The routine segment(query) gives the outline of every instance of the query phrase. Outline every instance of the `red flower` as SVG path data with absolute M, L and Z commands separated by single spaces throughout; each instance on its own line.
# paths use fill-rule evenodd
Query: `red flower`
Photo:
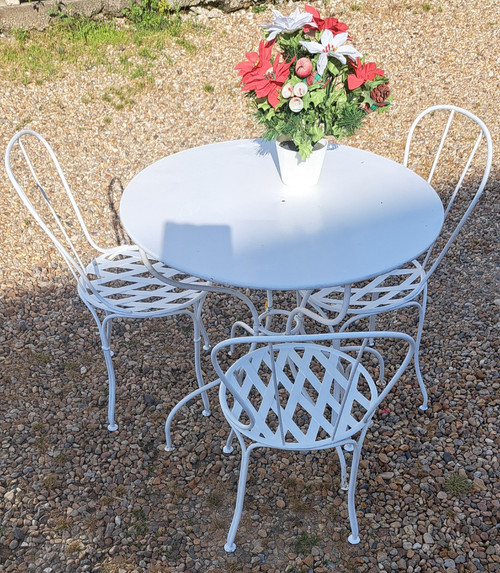
M 270 61 L 272 48 L 274 41 L 269 42 L 261 41 L 258 48 L 258 52 L 250 52 L 245 54 L 248 61 L 244 61 L 235 66 L 234 70 L 238 70 L 240 76 L 242 76 L 242 82 L 245 83 L 245 76 L 253 74 L 257 68 L 261 68 L 263 67 L 267 70 L 271 64 Z
M 351 63 L 355 73 L 348 76 L 347 78 L 347 82 L 349 90 L 353 90 L 359 87 L 367 81 L 371 81 L 374 80 L 376 75 L 384 76 L 384 70 L 377 68 L 375 63 L 371 62 L 362 65 L 360 58 L 357 58 L 356 63 L 357 64 Z
M 334 35 L 343 32 L 347 32 L 348 26 L 337 19 L 331 17 L 324 19 L 321 18 L 319 12 L 311 6 L 305 5 L 304 10 L 313 15 L 313 22 L 318 26 L 316 28 L 306 24 L 303 28 L 304 32 L 307 33 L 312 31 L 313 32 L 317 30 L 331 30 Z
M 295 59 L 288 63 L 279 61 L 280 55 L 275 56 L 274 63 L 271 63 L 271 47 L 268 42 L 261 41 L 259 45 L 259 54 L 253 53 L 246 54 L 249 61 L 240 63 L 235 67 L 239 72 L 242 77 L 243 91 L 254 91 L 257 98 L 267 97 L 269 103 L 272 107 L 276 107 L 279 102 L 279 93 L 283 85 L 289 76 L 289 69 Z

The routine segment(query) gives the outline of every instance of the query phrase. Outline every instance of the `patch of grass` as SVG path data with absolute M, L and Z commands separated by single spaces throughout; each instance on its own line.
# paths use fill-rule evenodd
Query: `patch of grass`
M 146 534 L 148 527 L 147 517 L 142 509 L 136 509 L 131 511 L 134 516 L 136 520 L 132 522 L 132 526 L 138 536 L 143 536 Z
M 473 487 L 473 483 L 469 479 L 459 473 L 455 473 L 450 475 L 445 478 L 444 486 L 446 490 L 453 494 L 457 496 L 466 495 L 472 491 Z
M 46 489 L 51 490 L 55 489 L 59 483 L 59 479 L 57 475 L 55 474 L 49 474 L 43 481 L 43 483 Z
M 55 531 L 62 531 L 69 530 L 71 526 L 70 522 L 65 518 L 61 517 L 56 523 L 54 527 Z
M 81 542 L 79 541 L 73 541 L 65 548 L 66 553 L 70 554 L 74 554 L 79 552 L 82 548 L 83 547 Z
M 253 6 L 251 10 L 254 13 L 260 13 L 264 12 L 267 8 L 266 5 L 259 5 L 257 6 Z
M 236 573 L 241 570 L 240 569 L 241 565 L 237 562 L 235 561 L 226 561 L 225 568 L 226 566 L 226 573 Z
M 44 436 L 41 436 L 34 441 L 34 446 L 39 450 L 44 453 L 48 451 L 49 447 L 49 443 L 48 442 Z
M 218 492 L 212 492 L 207 495 L 207 502 L 214 507 L 220 507 L 222 504 L 223 500 L 223 496 Z
M 125 78 L 126 85 L 109 90 L 103 94 L 105 100 L 110 102 L 117 110 L 134 104 L 134 95 L 154 84 L 154 64 L 161 56 L 171 63 L 165 51 L 174 41 L 191 53 L 196 54 L 196 45 L 185 36 L 190 32 L 206 33 L 207 29 L 193 20 L 184 19 L 168 0 L 141 0 L 140 4 L 133 4 L 125 13 L 126 19 L 97 19 L 65 13 L 63 4 L 56 5 L 51 26 L 43 32 L 17 29 L 0 44 L 0 65 L 4 78 L 26 85 L 32 83 L 40 84 L 65 74 L 69 70 L 88 71 L 102 66 L 109 72 Z M 91 103 L 94 99 L 94 94 L 82 96 L 82 103 Z M 24 123 L 29 123 L 30 119 L 26 119 Z
M 430 11 L 431 7 L 431 4 L 427 2 L 424 2 L 422 5 L 422 9 L 425 11 Z
M 17 28 L 11 31 L 13 36 L 20 44 L 24 42 L 28 36 L 28 31 L 21 28 Z
M 138 3 L 131 2 L 128 9 L 124 11 L 124 15 L 135 24 L 136 27 L 141 30 L 154 31 L 168 30 L 170 34 L 179 36 L 182 30 L 183 24 L 179 9 L 174 7 L 168 0 L 142 0 Z
M 214 91 L 214 86 L 210 84 L 205 84 L 203 87 L 204 91 L 208 93 L 213 93 Z
M 79 371 L 79 365 L 77 361 L 70 359 L 64 363 L 64 367 L 65 371 L 70 372 L 74 372 Z
M 310 550 L 320 542 L 320 538 L 314 534 L 310 535 L 306 532 L 302 532 L 299 536 L 295 541 L 293 545 L 294 551 L 298 554 L 305 554 L 310 552 Z
M 44 353 L 38 353 L 34 352 L 33 354 L 32 352 L 32 359 L 34 364 L 38 364 L 45 365 L 49 363 L 51 359 L 49 355 Z
M 361 11 L 363 8 L 362 4 L 356 2 L 352 4 L 351 5 L 350 7 L 351 11 Z
M 130 86 L 126 87 L 120 88 L 111 87 L 103 94 L 102 99 L 106 102 L 111 104 L 115 109 L 119 110 L 131 105 L 135 103 L 133 96 L 135 95 L 135 91 Z
M 157 55 L 156 55 L 151 51 L 152 47 L 144 47 L 140 49 L 139 48 L 138 55 L 141 57 L 147 60 L 151 60 L 152 61 L 157 59 Z
M 225 520 L 221 518 L 217 517 L 213 517 L 211 520 L 210 524 L 210 528 L 215 531 L 223 531 L 227 528 L 227 524 Z
M 177 39 L 176 40 L 176 44 L 186 49 L 187 52 L 192 55 L 195 55 L 197 51 L 196 46 L 187 39 L 185 37 Z

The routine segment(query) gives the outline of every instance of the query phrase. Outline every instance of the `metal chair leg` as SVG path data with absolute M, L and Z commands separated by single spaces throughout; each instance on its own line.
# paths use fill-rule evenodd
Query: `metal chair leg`
M 101 326 L 97 318 L 101 340 L 102 349 L 104 356 L 108 374 L 108 431 L 116 431 L 118 428 L 114 418 L 116 395 L 116 381 L 112 359 L 113 353 L 110 348 L 111 324 L 111 317 L 106 317 Z
M 343 449 L 341 446 L 337 446 L 336 449 L 338 455 L 341 468 L 341 483 L 340 487 L 342 491 L 347 491 L 349 487 L 349 481 L 347 475 L 347 471 L 344 453 L 343 454 Z
M 348 512 L 351 529 L 351 534 L 348 538 L 348 543 L 355 545 L 360 542 L 358 521 L 357 520 L 355 504 L 355 491 L 357 479 L 357 473 L 359 465 L 362 444 L 365 432 L 365 429 L 357 444 L 354 444 L 354 449 L 348 489 Z
M 423 400 L 422 405 L 418 408 L 422 411 L 426 411 L 428 407 L 428 394 L 426 388 L 420 368 L 419 357 L 419 351 L 423 329 L 424 322 L 425 316 L 425 302 L 423 306 L 417 303 L 419 313 L 418 322 L 419 322 L 418 327 L 417 335 L 415 341 L 414 366 L 418 382 L 422 395 Z
M 233 517 L 224 548 L 226 552 L 231 553 L 235 551 L 236 547 L 234 541 L 239 523 L 241 518 L 246 487 L 249 461 L 251 451 L 257 444 L 253 444 L 246 448 L 243 440 L 239 434 L 237 434 L 242 450 L 242 456 L 238 486 L 237 497 Z
M 203 390 L 205 385 L 201 368 L 201 358 L 200 353 L 201 349 L 200 322 L 199 318 L 194 313 L 192 316 L 194 331 L 194 343 L 195 365 L 195 372 L 199 388 Z M 202 399 L 204 408 L 202 412 L 203 416 L 209 416 L 211 415 L 209 400 L 205 391 L 202 391 Z
M 233 429 L 232 428 L 228 437 L 225 445 L 223 448 L 223 453 L 228 454 L 232 453 L 233 449 L 232 445 L 232 441 L 235 434 Z

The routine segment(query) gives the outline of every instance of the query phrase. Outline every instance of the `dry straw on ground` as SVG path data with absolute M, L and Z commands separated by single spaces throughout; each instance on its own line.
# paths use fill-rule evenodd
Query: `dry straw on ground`
M 336 457 L 326 453 L 302 455 L 255 454 L 236 554 L 227 556 L 222 548 L 234 503 L 239 453 L 224 457 L 220 449 L 226 431 L 216 407 L 212 418 L 202 419 L 198 402 L 179 416 L 174 433 L 179 447 L 172 455 L 163 451 L 163 423 L 167 412 L 194 380 L 189 323 L 182 318 L 138 323 L 119 321 L 115 332 L 119 432 L 111 434 L 106 430 L 106 374 L 93 321 L 76 296 L 69 276 L 35 225 L 30 224 L 4 174 L 0 172 L 1 253 L 0 416 L 2 447 L 0 458 L 0 570 L 11 572 L 225 571 L 416 572 L 498 571 L 500 567 L 499 516 L 498 243 L 498 171 L 495 165 L 485 195 L 450 254 L 430 285 L 430 303 L 422 349 L 422 363 L 432 403 L 427 413 L 417 411 L 419 392 L 411 375 L 387 403 L 388 414 L 379 414 L 367 439 L 359 480 L 358 510 L 363 541 L 356 547 L 348 546 L 346 500 L 339 495 Z M 0 75 L 0 149 L 21 126 L 40 131 L 53 144 L 90 227 L 102 244 L 116 241 L 116 209 L 121 188 L 142 168 L 163 156 L 191 146 L 258 135 L 232 68 L 257 41 L 257 25 L 271 14 L 241 11 L 209 20 L 210 33 L 188 38 L 198 49 L 194 55 L 174 43 L 154 65 L 155 85 L 135 96 L 135 103 L 119 111 L 101 97 L 118 80 L 103 67 L 86 71 L 67 70 L 64 76 L 39 85 L 12 83 Z M 330 2 L 327 11 L 348 22 L 357 46 L 372 57 L 391 76 L 395 107 L 386 115 L 369 118 L 365 129 L 348 143 L 401 161 L 406 132 L 417 112 L 433 104 L 450 103 L 467 108 L 483 119 L 497 142 L 500 134 L 497 102 L 499 90 L 499 9 L 496 0 L 389 1 Z M 226 336 L 232 320 L 244 312 L 237 302 L 210 296 L 203 316 L 214 341 Z M 208 379 L 213 374 L 206 355 L 203 364 Z M 279 5 L 283 12 L 292 11 L 293 5 Z M 108 207 L 111 193 L 115 210 Z

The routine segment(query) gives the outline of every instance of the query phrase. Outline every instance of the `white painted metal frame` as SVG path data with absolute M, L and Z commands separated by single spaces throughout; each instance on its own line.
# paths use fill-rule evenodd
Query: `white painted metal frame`
M 375 330 L 375 318 L 378 314 L 410 307 L 416 308 L 418 313 L 418 326 L 416 338 L 416 349 L 414 358 L 416 374 L 423 398 L 421 409 L 426 411 L 428 403 L 428 395 L 419 365 L 419 348 L 422 335 L 427 299 L 427 282 L 442 260 L 481 196 L 487 182 L 492 162 L 492 142 L 490 134 L 485 124 L 473 114 L 456 106 L 438 105 L 426 109 L 416 118 L 409 131 L 403 161 L 404 166 L 408 166 L 411 153 L 417 143 L 414 139 L 415 132 L 421 121 L 425 116 L 439 112 L 445 112 L 449 114 L 438 148 L 427 179 L 427 183 L 432 183 L 451 124 L 456 115 L 463 115 L 471 121 L 470 131 L 463 135 L 476 137 L 475 142 L 462 170 L 445 210 L 443 230 L 448 230 L 448 238 L 441 250 L 437 251 L 436 244 L 439 238 L 431 245 L 421 260 L 414 260 L 405 267 L 395 269 L 374 278 L 362 286 L 353 285 L 350 295 L 343 287 L 325 288 L 314 292 L 308 291 L 300 291 L 302 309 L 294 310 L 290 316 L 290 320 L 297 320 L 297 314 L 302 313 L 329 326 L 331 331 L 338 323 L 344 307 L 346 315 L 351 317 L 341 326 L 340 332 L 354 322 L 362 318 L 369 318 L 369 330 Z M 481 143 L 485 146 L 483 175 L 477 183 L 477 189 L 467 208 L 454 228 L 450 224 L 448 216 L 454 205 L 462 187 L 466 175 L 473 164 Z M 346 310 L 345 306 L 346 298 L 349 304 Z M 313 310 L 305 308 L 308 304 Z
M 233 552 L 236 547 L 234 541 L 242 513 L 250 455 L 253 450 L 260 447 L 298 451 L 318 450 L 335 448 L 339 457 L 341 472 L 341 489 L 348 490 L 348 511 L 351 528 L 350 543 L 356 544 L 360 542 L 355 506 L 355 486 L 362 445 L 372 416 L 404 372 L 413 355 L 415 344 L 412 338 L 406 334 L 390 332 L 367 332 L 363 333 L 331 333 L 315 335 L 280 335 L 254 336 L 229 339 L 216 345 L 212 351 L 212 362 L 219 378 L 204 388 L 214 387 L 220 384 L 219 399 L 223 413 L 232 429 L 224 450 L 225 454 L 232 451 L 231 443 L 233 436 L 237 437 L 242 449 L 242 456 L 235 510 L 225 546 L 226 552 Z M 249 344 L 251 350 L 235 360 L 226 371 L 221 365 L 219 357 L 224 350 Z M 170 426 L 176 411 L 200 392 L 199 388 L 190 394 L 171 411 L 166 423 L 167 450 L 172 450 Z M 353 453 L 349 481 L 344 450 Z M 370 338 L 382 343 L 373 348 L 368 345 Z M 391 376 L 386 381 L 386 375 L 389 364 Z
M 199 288 L 211 284 L 196 277 L 188 276 L 157 261 L 148 260 L 149 266 L 156 272 L 154 277 L 144 265 L 138 247 L 131 245 L 123 245 L 110 248 L 101 248 L 93 240 L 87 228 L 58 161 L 51 147 L 43 137 L 31 130 L 23 130 L 15 135 L 7 146 L 5 164 L 9 179 L 26 207 L 60 253 L 76 280 L 78 294 L 93 316 L 98 328 L 108 374 L 109 390 L 108 412 L 109 430 L 114 431 L 118 427 L 114 418 L 116 386 L 111 347 L 112 321 L 115 317 L 134 318 L 153 318 L 185 314 L 192 318 L 194 329 L 195 370 L 198 384 L 201 389 L 204 384 L 200 361 L 200 344 L 203 336 L 205 350 L 210 348 L 208 336 L 201 319 L 202 306 L 207 293 Z M 75 216 L 88 243 L 99 255 L 86 265 L 72 238 L 76 228 L 57 211 L 54 195 L 58 186 L 60 190 L 62 184 L 71 212 Z M 37 143 L 43 145 L 37 148 L 45 153 L 44 160 L 56 169 L 47 185 L 42 184 L 29 153 L 29 146 Z M 42 218 L 27 193 L 41 194 L 47 213 Z M 211 414 L 207 393 L 202 391 L 203 415 Z M 23 186 L 18 179 L 23 173 L 29 178 L 28 185 Z M 161 277 L 177 281 L 175 288 L 157 277 Z

